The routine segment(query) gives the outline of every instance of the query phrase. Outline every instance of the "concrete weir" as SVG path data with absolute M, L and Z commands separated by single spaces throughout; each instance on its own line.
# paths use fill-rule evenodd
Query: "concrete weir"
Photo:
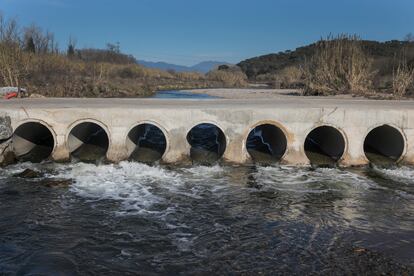
M 148 161 L 147 152 L 156 152 L 156 160 L 167 163 L 194 162 L 201 161 L 203 154 L 209 158 L 235 163 L 255 162 L 258 157 L 266 155 L 271 160 L 288 164 L 303 165 L 316 162 L 313 157 L 320 156 L 342 166 L 363 165 L 381 158 L 395 163 L 414 164 L 414 101 L 393 101 L 347 100 L 298 97 L 284 99 L 230 100 L 221 99 L 201 100 L 123 99 L 22 99 L 11 101 L 0 101 L 0 110 L 10 116 L 14 132 L 13 145 L 16 156 L 20 159 L 37 161 L 48 158 L 58 161 L 68 160 L 72 157 L 82 159 L 84 152 L 93 152 L 97 158 L 105 158 L 113 162 L 130 159 Z M 155 137 L 161 142 L 157 145 L 147 137 Z

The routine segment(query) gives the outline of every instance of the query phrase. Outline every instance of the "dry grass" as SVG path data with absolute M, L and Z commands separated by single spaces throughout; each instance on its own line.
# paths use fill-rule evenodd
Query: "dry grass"
M 414 83 L 414 68 L 409 67 L 405 58 L 402 58 L 399 63 L 398 67 L 394 70 L 393 75 L 392 86 L 393 90 L 393 94 L 398 97 L 402 97 L 405 96 L 409 89 Z
M 341 35 L 337 37 L 330 36 L 326 39 L 323 39 L 317 42 L 315 53 L 305 65 L 303 69 L 305 84 L 304 94 L 309 95 L 325 95 L 341 93 L 363 93 L 370 90 L 373 73 L 371 69 L 372 60 L 365 54 L 360 44 L 360 40 L 357 36 L 347 35 Z
M 222 87 L 243 87 L 247 86 L 247 76 L 243 73 L 240 71 L 218 70 L 215 70 L 210 72 L 205 76 L 209 79 L 209 80 L 218 82 L 223 84 Z
M 43 32 L 41 28 L 33 25 L 28 28 L 19 28 L 16 20 L 7 20 L 0 14 L 0 86 L 26 87 L 29 92 L 51 97 L 128 97 L 147 96 L 153 94 L 156 90 L 171 89 L 179 89 L 242 86 L 246 84 L 244 74 L 240 72 L 212 72 L 206 75 L 192 72 L 184 73 L 178 73 L 146 68 L 138 65 L 133 57 L 120 52 L 119 45 L 112 45 L 107 49 L 75 49 L 75 43 L 71 40 L 70 45 L 72 50 L 67 52 L 59 52 L 54 39 L 54 35 L 49 32 Z
M 117 64 L 105 62 L 86 61 L 74 58 L 70 58 L 65 55 L 56 53 L 35 54 L 24 50 L 17 44 L 9 45 L 0 42 L 0 86 L 14 86 L 27 88 L 29 92 L 51 97 L 125 97 L 148 96 L 157 90 L 220 87 L 238 87 L 246 85 L 244 74 L 240 73 L 214 71 L 206 75 L 194 72 L 178 73 L 146 68 L 136 64 Z

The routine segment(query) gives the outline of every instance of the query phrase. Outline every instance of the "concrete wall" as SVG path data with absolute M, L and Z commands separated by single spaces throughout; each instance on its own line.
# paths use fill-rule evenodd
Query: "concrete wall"
M 217 125 L 226 134 L 227 146 L 223 158 L 227 162 L 244 163 L 250 159 L 245 145 L 248 134 L 256 126 L 262 123 L 274 124 L 284 131 L 288 142 L 287 151 L 281 162 L 291 164 L 308 164 L 309 161 L 304 151 L 304 142 L 306 137 L 314 128 L 324 125 L 333 126 L 342 133 L 346 142 L 345 152 L 339 163 L 344 166 L 368 164 L 363 148 L 365 136 L 374 128 L 384 124 L 388 124 L 398 129 L 404 137 L 405 145 L 403 156 L 400 162 L 414 165 L 414 106 L 409 105 L 386 108 L 383 104 L 379 105 L 373 104 L 337 104 L 333 102 L 317 104 L 303 104 L 272 102 L 265 101 L 255 104 L 235 101 L 215 100 L 200 103 L 193 101 L 167 101 L 153 100 L 120 102 L 119 107 L 113 100 L 109 99 L 98 104 L 93 102 L 80 104 L 68 101 L 64 106 L 50 102 L 24 101 L 18 104 L 0 106 L 11 117 L 13 129 L 27 122 L 40 122 L 49 128 L 55 138 L 55 146 L 51 157 L 59 161 L 66 160 L 70 157 L 67 141 L 71 129 L 81 122 L 95 122 L 107 132 L 109 139 L 108 160 L 115 162 L 128 158 L 128 152 L 126 144 L 128 132 L 138 124 L 151 123 L 163 130 L 167 140 L 167 148 L 162 160 L 168 163 L 184 162 L 188 161 L 190 149 L 186 136 L 190 129 L 199 123 L 211 123 Z

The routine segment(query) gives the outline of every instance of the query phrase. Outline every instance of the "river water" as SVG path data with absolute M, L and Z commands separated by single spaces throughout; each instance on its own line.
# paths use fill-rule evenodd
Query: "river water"
M 207 94 L 197 93 L 197 94 L 189 92 L 190 91 L 172 90 L 167 90 L 165 91 L 159 91 L 153 96 L 151 96 L 151 98 L 170 99 L 215 99 L 218 97 L 211 96 Z
M 40 164 L 20 163 L 0 170 L 0 275 L 46 274 L 55 275 L 59 272 L 63 275 L 89 274 L 93 275 L 136 274 L 255 274 L 259 273 L 318 274 L 376 273 L 385 272 L 413 274 L 414 261 L 414 169 L 406 167 L 387 169 L 364 168 L 348 169 L 277 166 L 233 166 L 227 165 L 176 167 L 157 165 L 152 166 L 131 162 L 98 165 L 81 163 L 58 164 L 45 162 Z M 29 179 L 12 176 L 28 168 L 41 172 L 39 176 Z M 62 179 L 70 180 L 62 185 Z

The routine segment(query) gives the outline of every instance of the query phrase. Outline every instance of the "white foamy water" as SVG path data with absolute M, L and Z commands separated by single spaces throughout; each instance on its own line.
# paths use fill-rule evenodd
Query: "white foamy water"
M 319 193 L 328 190 L 344 190 L 348 189 L 359 190 L 364 190 L 378 186 L 372 180 L 352 172 L 331 168 L 321 168 L 314 170 L 310 170 L 306 168 L 300 168 L 289 166 L 280 166 L 278 167 L 258 167 L 256 172 L 254 174 L 256 181 L 260 182 L 266 188 L 288 191 L 299 193 Z
M 407 182 L 410 184 L 414 185 L 414 169 L 409 167 L 398 167 L 400 168 L 388 169 L 377 169 L 377 171 L 383 175 L 383 176 L 395 179 L 403 182 Z
M 72 179 L 74 182 L 71 187 L 71 191 L 83 197 L 96 200 L 114 200 L 122 203 L 122 209 L 129 212 L 148 213 L 153 212 L 149 209 L 153 204 L 163 202 L 165 199 L 154 191 L 157 187 L 171 187 L 179 185 L 183 182 L 176 173 L 171 172 L 159 167 L 153 167 L 143 164 L 131 162 L 121 162 L 119 165 L 97 165 L 80 163 L 60 166 L 57 169 L 57 174 L 51 175 L 51 177 Z
M 282 191 L 297 194 L 316 194 L 331 191 L 339 191 L 348 193 L 359 193 L 372 188 L 377 189 L 390 189 L 380 185 L 360 172 L 346 170 L 321 168 L 314 170 L 289 166 L 271 166 L 263 167 L 259 166 L 254 169 L 238 168 L 227 166 L 197 166 L 186 168 L 177 168 L 172 170 L 158 166 L 150 166 L 139 163 L 125 161 L 118 164 L 99 165 L 80 163 L 59 164 L 53 163 L 34 164 L 30 163 L 21 163 L 0 170 L 0 179 L 5 179 L 26 169 L 30 169 L 43 172 L 45 178 L 68 179 L 73 179 L 70 191 L 91 201 L 112 200 L 120 203 L 120 212 L 135 213 L 157 213 L 151 207 L 155 204 L 167 204 L 171 195 L 187 197 L 193 199 L 201 199 L 207 195 L 219 198 L 225 194 L 232 193 L 232 189 L 251 189 L 252 185 L 245 185 L 249 181 L 257 182 L 261 191 Z M 394 169 L 376 169 L 377 172 L 387 178 L 399 179 L 405 183 L 414 184 L 414 169 L 406 167 Z M 164 209 L 164 213 L 174 212 L 174 205 Z

